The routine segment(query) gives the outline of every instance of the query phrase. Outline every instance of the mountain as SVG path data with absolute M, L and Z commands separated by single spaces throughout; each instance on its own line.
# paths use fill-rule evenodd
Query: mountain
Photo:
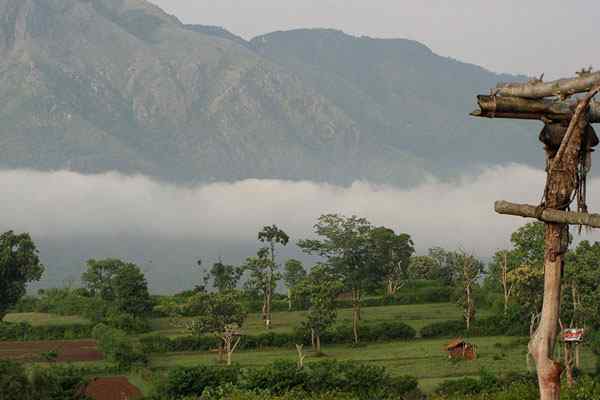
M 535 163 L 530 145 L 536 138 L 519 124 L 489 123 L 467 118 L 475 94 L 486 91 L 498 81 L 520 78 L 495 74 L 481 68 L 439 56 L 415 41 L 360 38 L 329 30 L 306 30 L 271 33 L 248 42 L 221 28 L 185 24 L 144 0 L 0 0 L 0 168 L 70 169 L 90 173 L 112 170 L 145 174 L 165 180 L 185 183 L 258 178 L 304 179 L 344 184 L 360 179 L 400 185 L 411 185 L 430 176 L 451 176 L 477 166 L 512 161 Z

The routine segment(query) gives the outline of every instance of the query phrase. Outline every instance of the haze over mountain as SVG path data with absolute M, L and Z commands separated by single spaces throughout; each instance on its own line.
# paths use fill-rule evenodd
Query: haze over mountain
M 513 80 L 518 77 L 496 75 L 481 68 L 438 56 L 417 42 L 352 37 L 336 30 L 307 30 L 271 33 L 248 42 L 220 28 L 186 25 L 147 2 L 140 0 L 0 0 L 0 124 L 1 168 L 67 169 L 87 173 L 115 170 L 125 173 L 140 173 L 169 181 L 190 183 L 254 178 L 301 179 L 344 184 L 359 180 L 408 186 L 431 176 L 454 176 L 473 167 L 507 162 L 542 163 L 528 145 L 535 143 L 535 136 L 522 125 L 469 120 L 474 94 L 488 90 L 498 81 Z
M 293 241 L 311 234 L 311 227 L 321 213 L 336 212 L 366 216 L 375 223 L 413 234 L 420 252 L 433 245 L 463 246 L 487 257 L 521 220 L 497 220 L 485 227 L 479 221 L 490 216 L 490 202 L 502 193 L 523 201 L 539 197 L 528 192 L 540 172 L 521 166 L 505 167 L 509 162 L 543 166 L 535 132 L 537 124 L 482 121 L 468 117 L 476 93 L 484 93 L 497 82 L 524 78 L 492 73 L 476 66 L 439 56 L 415 41 L 354 37 L 338 31 L 322 29 L 275 32 L 249 41 L 216 26 L 187 25 L 143 0 L 0 0 L 0 184 L 5 190 L 0 211 L 0 229 L 31 232 L 48 267 L 43 286 L 59 286 L 66 277 L 79 278 L 86 258 L 118 257 L 141 264 L 154 290 L 171 291 L 192 287 L 197 280 L 196 260 L 201 257 L 207 265 L 222 256 L 227 262 L 239 264 L 256 250 L 256 233 L 262 225 L 276 223 L 290 232 Z M 302 257 L 292 243 L 283 255 Z

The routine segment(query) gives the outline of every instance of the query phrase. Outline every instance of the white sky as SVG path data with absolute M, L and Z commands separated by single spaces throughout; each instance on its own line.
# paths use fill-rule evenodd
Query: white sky
M 297 28 L 333 28 L 357 35 L 414 39 L 427 45 L 438 54 L 477 64 L 497 72 L 521 73 L 532 76 L 545 72 L 547 77 L 570 76 L 577 70 L 590 65 L 600 69 L 600 0 L 495 0 L 226 0 L 150 0 L 186 23 L 191 23 L 222 26 L 239 35 L 248 38 L 277 30 L 287 30 Z

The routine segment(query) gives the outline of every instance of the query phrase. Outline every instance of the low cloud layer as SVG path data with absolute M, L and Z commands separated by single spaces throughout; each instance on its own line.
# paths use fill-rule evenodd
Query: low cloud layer
M 507 246 L 510 232 L 526 222 L 522 218 L 495 215 L 492 202 L 499 199 L 536 204 L 539 200 L 544 180 L 543 171 L 517 165 L 482 170 L 478 175 L 467 176 L 450 183 L 433 181 L 408 190 L 359 182 L 349 187 L 340 187 L 309 182 L 296 182 L 269 180 L 249 180 L 232 183 L 217 183 L 192 187 L 180 187 L 158 182 L 139 176 L 130 177 L 114 173 L 88 176 L 66 171 L 52 172 L 0 171 L 0 184 L 4 188 L 0 213 L 0 229 L 30 232 L 53 261 L 70 264 L 69 251 L 78 255 L 77 263 L 87 258 L 111 255 L 145 260 L 146 252 L 162 265 L 168 263 L 169 277 L 178 276 L 180 265 L 191 265 L 195 254 L 208 258 L 229 257 L 229 262 L 239 262 L 246 250 L 254 248 L 257 230 L 264 225 L 275 223 L 290 233 L 294 240 L 311 234 L 312 226 L 320 214 L 328 213 L 365 216 L 376 225 L 384 225 L 412 235 L 420 253 L 437 244 L 448 248 L 462 247 L 486 258 L 497 249 Z M 600 210 L 600 181 L 593 180 L 589 204 L 592 210 Z M 149 280 L 156 285 L 172 287 L 156 265 Z M 135 256 L 131 256 L 130 247 L 135 249 Z M 185 260 L 177 259 L 184 254 Z

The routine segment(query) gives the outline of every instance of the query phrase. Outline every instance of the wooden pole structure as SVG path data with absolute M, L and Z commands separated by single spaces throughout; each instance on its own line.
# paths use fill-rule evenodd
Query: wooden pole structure
M 545 203 L 539 207 L 501 202 L 497 202 L 495 206 L 498 211 L 504 214 L 538 218 L 545 222 L 544 286 L 542 311 L 537 328 L 533 334 L 529 346 L 529 352 L 535 360 L 540 390 L 540 400 L 560 400 L 560 385 L 562 370 L 561 364 L 554 359 L 555 346 L 559 331 L 559 323 L 562 275 L 564 267 L 564 255 L 568 249 L 569 235 L 568 230 L 571 223 L 593 226 L 600 226 L 597 216 L 583 216 L 578 213 L 567 212 L 578 184 L 577 175 L 583 149 L 587 151 L 585 134 L 592 117 L 591 99 L 600 91 L 600 72 L 581 72 L 578 78 L 561 80 L 548 83 L 537 81 L 524 84 L 515 84 L 501 85 L 493 92 L 493 96 L 478 96 L 480 110 L 471 115 L 479 116 L 498 117 L 497 113 L 504 113 L 504 117 L 526 119 L 543 119 L 569 121 L 569 126 L 561 140 L 558 150 L 546 146 L 547 164 L 547 179 L 545 191 Z M 588 94 L 573 107 L 568 103 L 542 99 L 549 96 L 567 97 L 573 94 L 589 90 Z
M 595 228 L 600 228 L 600 214 L 592 214 L 577 212 L 573 212 L 550 209 L 532 205 L 511 203 L 506 201 L 497 201 L 495 204 L 495 211 L 500 214 L 525 217 L 530 218 L 536 218 L 543 222 L 567 224 L 572 225 L 583 225 Z

